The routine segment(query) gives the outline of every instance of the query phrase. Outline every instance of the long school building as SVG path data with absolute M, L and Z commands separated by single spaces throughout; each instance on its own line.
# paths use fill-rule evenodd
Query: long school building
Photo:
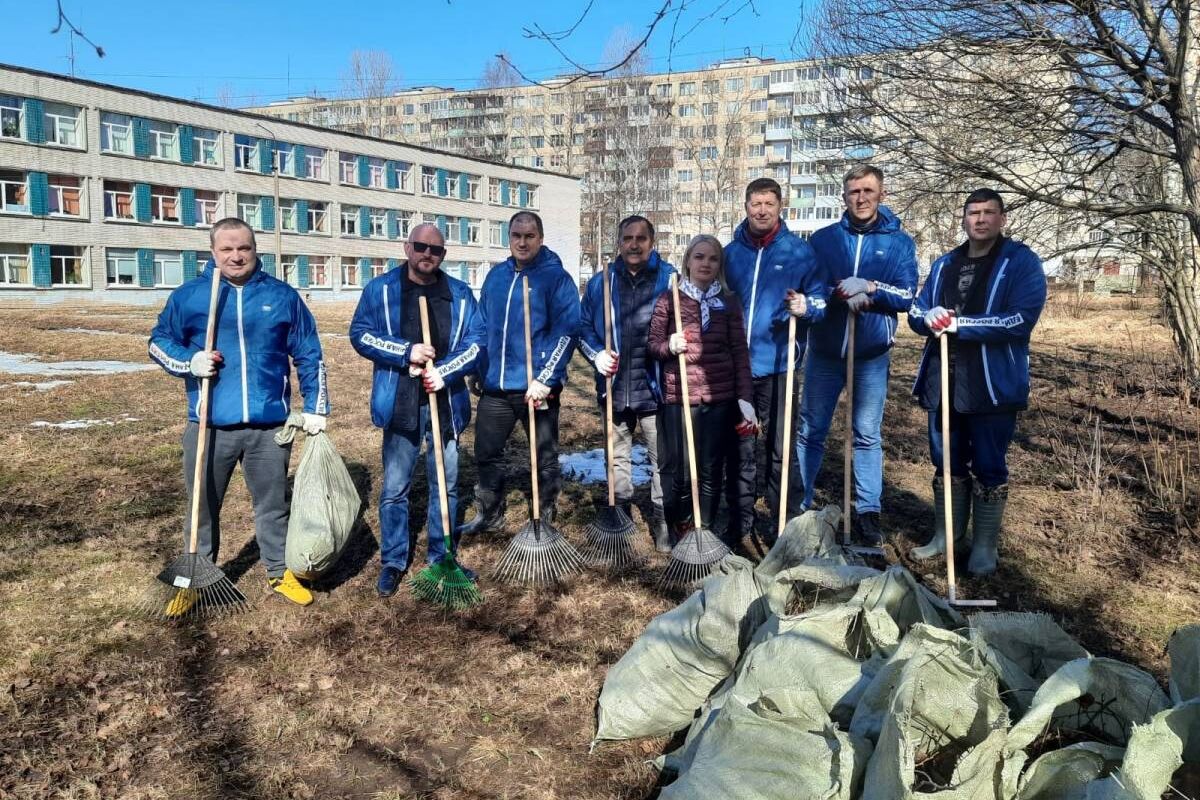
M 489 266 L 507 257 L 507 219 L 522 208 L 538 212 L 546 224 L 546 245 L 558 253 L 569 272 L 579 279 L 580 191 L 578 178 L 537 169 L 509 165 L 17 67 L 0 65 L 0 301 L 98 300 L 131 304 L 160 304 L 168 291 L 194 275 L 209 256 L 208 227 L 223 216 L 239 216 L 255 228 L 264 268 L 302 290 L 312 300 L 353 298 L 368 279 L 393 267 L 404 257 L 402 244 L 411 228 L 423 221 L 437 224 L 448 241 L 444 270 L 478 288 Z M 277 226 L 282 253 L 275 253 Z

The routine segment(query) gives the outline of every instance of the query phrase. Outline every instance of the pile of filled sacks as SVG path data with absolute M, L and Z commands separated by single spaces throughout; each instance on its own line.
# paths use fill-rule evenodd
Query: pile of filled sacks
M 1172 671 L 1168 697 L 1151 675 L 1123 662 L 1091 656 L 1047 616 L 1027 613 L 977 613 L 967 620 L 898 565 L 881 572 L 855 562 L 836 543 L 839 510 L 831 507 L 795 518 L 760 565 L 734 557 L 680 605 L 654 619 L 607 676 L 599 700 L 596 742 L 672 735 L 687 729 L 681 746 L 654 762 L 663 774 L 661 798 L 823 798 L 887 800 L 928 796 L 944 800 L 1151 800 L 1200 797 L 1200 625 L 1178 630 L 1169 643 Z

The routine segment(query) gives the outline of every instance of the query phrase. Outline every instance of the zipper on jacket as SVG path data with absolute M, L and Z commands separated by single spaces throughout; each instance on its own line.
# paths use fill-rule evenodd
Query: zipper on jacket
M 852 275 L 857 278 L 859 267 L 864 234 L 859 233 L 856 248 Z M 843 341 L 841 351 L 841 355 L 843 359 L 847 358 L 849 331 L 849 317 L 851 312 L 847 308 L 847 318 L 845 323 Z
M 456 349 L 461 338 L 465 317 L 465 312 L 466 298 L 460 300 L 459 309 L 459 317 L 454 336 L 450 346 L 451 353 Z M 456 438 L 461 432 L 455 412 L 452 396 L 448 401 L 451 418 L 452 428 Z
M 999 405 L 995 394 L 990 372 L 990 365 L 988 355 L 988 346 L 987 342 L 981 342 L 981 349 L 986 383 L 990 399 L 994 405 Z M 992 309 L 996 292 L 1005 272 L 1009 259 L 1005 258 L 995 276 L 989 295 L 984 314 L 993 314 Z
M 385 323 L 388 335 L 394 336 L 390 317 L 389 302 L 389 298 L 388 285 L 383 285 L 383 307 L 385 318 Z
M 241 378 L 243 423 L 250 423 L 249 412 L 247 378 L 247 357 L 244 333 L 243 318 L 243 286 L 235 286 L 237 297 L 237 317 L 239 344 L 241 359 Z
M 499 387 L 500 391 L 504 391 L 504 380 L 506 363 L 507 343 L 507 337 L 509 317 L 509 313 L 511 308 L 512 296 L 516 283 L 521 277 L 520 271 L 514 269 L 514 276 L 508 293 L 502 331 L 502 339 L 501 354 Z
M 762 254 L 766 248 L 758 248 L 755 265 L 753 274 L 750 300 L 746 324 L 747 332 L 747 345 L 749 346 L 752 339 L 753 323 L 757 290 L 757 282 Z

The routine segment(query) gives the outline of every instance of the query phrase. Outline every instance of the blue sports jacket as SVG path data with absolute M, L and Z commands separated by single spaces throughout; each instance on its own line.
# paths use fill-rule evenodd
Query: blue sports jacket
M 661 258 L 657 251 L 651 251 L 645 268 L 654 278 L 653 289 L 640 295 L 647 302 L 632 309 L 630 298 L 622 298 L 620 293 L 626 271 L 623 260 L 619 257 L 609 266 L 613 330 L 613 348 L 625 358 L 613 380 L 614 404 L 628 400 L 623 405 L 639 413 L 655 411 L 661 399 L 661 362 L 652 357 L 647 346 L 650 319 L 658 297 L 668 290 L 671 276 L 676 274 L 675 268 Z M 579 348 L 590 362 L 604 347 L 603 275 L 598 272 L 588 281 L 580 305 Z M 594 370 L 598 400 L 604 401 L 605 381 Z M 638 334 L 634 341 L 622 341 L 623 328 Z M 640 374 L 632 374 L 636 368 Z
M 1029 340 L 1046 300 L 1046 282 L 1041 260 L 1028 246 L 1005 238 L 997 255 L 988 283 L 984 313 L 979 315 L 959 315 L 958 320 L 953 405 L 959 413 L 981 413 L 1026 407 L 1029 393 Z M 929 308 L 941 305 L 943 273 L 957 251 L 951 251 L 934 262 L 931 272 L 909 312 L 909 326 L 920 335 L 930 337 L 923 352 L 913 390 L 918 399 L 923 397 L 932 354 L 937 354 L 938 344 L 923 320 Z M 983 380 L 969 380 L 972 375 L 983 375 Z
M 481 291 L 480 308 L 486 330 L 485 354 L 477 370 L 482 374 L 484 391 L 523 391 L 527 390 L 522 279 L 528 279 L 530 292 L 532 356 L 534 379 L 553 388 L 562 386 L 566 380 L 567 366 L 572 355 L 579 321 L 579 294 L 575 282 L 565 270 L 560 259 L 554 252 L 543 246 L 529 265 L 518 271 L 512 257 L 496 265 L 488 272 Z
M 902 230 L 899 218 L 885 206 L 879 206 L 877 224 L 862 234 L 852 229 L 847 213 L 838 222 L 816 231 L 811 238 L 810 243 L 829 285 L 831 296 L 840 280 L 849 277 L 859 277 L 875 282 L 878 288 L 870 296 L 873 304 L 856 319 L 855 354 L 856 358 L 872 358 L 882 354 L 892 347 L 897 329 L 897 315 L 911 308 L 918 281 L 915 245 L 911 237 Z M 845 358 L 848 339 L 848 312 L 845 302 L 832 299 L 827 307 L 824 319 L 809 328 L 808 346 L 825 358 Z
M 221 278 L 214 349 L 220 352 L 224 360 L 210 384 L 209 422 L 216 427 L 282 424 L 289 416 L 291 395 L 289 356 L 296 366 L 305 412 L 328 415 L 329 405 L 325 367 L 315 321 L 299 294 L 291 286 L 263 272 L 260 260 L 247 283 L 238 287 Z M 188 402 L 188 419 L 199 422 L 200 380 L 190 374 L 190 358 L 204 348 L 214 262 L 210 258 L 203 271 L 171 292 L 149 340 L 149 356 L 169 373 L 184 378 Z
M 802 360 L 808 326 L 821 320 L 825 313 L 828 290 L 827 283 L 808 243 L 788 230 L 784 221 L 780 220 L 780 228 L 774 239 L 764 249 L 755 246 L 748 231 L 748 222 L 744 220 L 738 227 L 731 242 L 725 246 L 725 271 L 728 288 L 735 293 L 743 306 L 750 356 L 752 376 L 756 379 L 786 372 L 788 314 L 785 299 L 788 288 L 806 295 L 808 308 L 806 315 L 798 321 L 796 352 L 793 356 L 797 365 Z
M 415 343 L 404 339 L 400 329 L 403 316 L 402 286 L 406 261 L 399 266 L 371 280 L 364 288 L 349 328 L 350 343 L 360 355 L 373 362 L 373 377 L 370 404 L 373 424 L 384 429 L 390 425 L 395 408 L 396 388 L 400 377 L 408 373 L 410 348 Z M 446 275 L 451 294 L 449 352 L 441 355 L 435 363 L 442 375 L 449 393 L 452 427 L 456 437 L 466 428 L 471 416 L 470 398 L 464 378 L 474 370 L 481 356 L 484 339 L 484 327 L 473 292 L 465 282 Z

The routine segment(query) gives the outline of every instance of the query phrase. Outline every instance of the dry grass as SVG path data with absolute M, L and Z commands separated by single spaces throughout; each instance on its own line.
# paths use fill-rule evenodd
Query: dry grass
M 608 745 L 588 756 L 596 698 L 605 673 L 653 616 L 672 604 L 653 591 L 653 570 L 616 581 L 592 572 L 561 590 L 537 592 L 485 584 L 486 605 L 465 614 L 446 614 L 399 595 L 386 603 L 375 599 L 379 435 L 368 419 L 369 367 L 342 338 L 324 338 L 335 407 L 330 433 L 369 497 L 364 528 L 333 575 L 318 584 L 318 604 L 300 611 L 269 595 L 256 562 L 248 495 L 237 477 L 225 507 L 225 547 L 220 560 L 252 602 L 252 613 L 197 628 L 173 628 L 126 619 L 131 601 L 179 546 L 184 491 L 179 463 L 183 405 L 179 382 L 157 371 L 87 378 L 45 393 L 10 385 L 24 377 L 0 375 L 0 703 L 0 796 L 73 798 L 274 797 L 450 798 L 641 798 L 652 794 L 656 776 L 642 762 L 664 748 L 665 740 Z M 1197 415 L 1170 396 L 1169 339 L 1145 309 L 1127 310 L 1113 303 L 1079 318 L 1051 311 L 1036 334 L 1033 411 L 1024 417 L 1012 459 L 1013 491 L 1001 573 L 969 592 L 999 596 L 1006 607 L 1047 609 L 1094 652 L 1116 655 L 1162 673 L 1162 649 L 1172 627 L 1197 617 L 1196 506 L 1167 511 L 1157 464 L 1197 463 Z M 5 309 L 0 327 L 0 351 L 38 354 L 49 360 L 95 358 L 142 361 L 152 310 L 92 308 Z M 924 414 L 906 396 L 918 349 L 914 337 L 903 337 L 897 352 L 885 436 L 887 464 L 886 516 L 902 544 L 924 540 L 931 524 Z M 599 438 L 590 380 L 578 369 L 563 414 L 563 449 L 595 448 Z M 589 517 L 591 491 L 569 483 L 560 504 L 560 528 L 578 542 Z M 30 428 L 31 421 L 124 416 L 138 421 L 74 431 Z M 465 563 L 486 569 L 502 550 L 503 538 L 467 545 Z M 317 306 L 321 331 L 343 334 L 351 308 Z M 840 497 L 840 459 L 830 459 L 820 490 L 832 502 Z M 513 531 L 526 517 L 514 478 L 508 520 Z M 515 443 L 511 473 L 522 472 L 524 443 Z M 63 327 L 113 331 L 114 335 L 62 333 Z M 467 457 L 461 485 L 473 485 L 473 466 Z M 412 507 L 425 508 L 422 479 Z

